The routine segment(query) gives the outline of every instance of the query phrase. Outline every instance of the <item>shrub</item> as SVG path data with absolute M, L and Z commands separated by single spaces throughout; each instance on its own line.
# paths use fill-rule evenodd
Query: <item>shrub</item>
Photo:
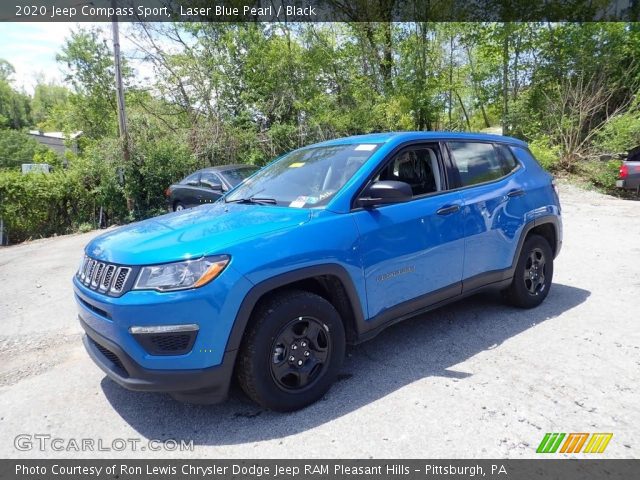
M 91 231 L 95 228 L 93 224 L 89 223 L 83 223 L 79 225 L 77 229 L 79 233 L 86 233 Z
M 561 156 L 561 151 L 560 147 L 556 145 L 552 145 L 548 137 L 542 136 L 530 142 L 529 145 L 531 151 L 542 167 L 549 171 L 554 171 L 559 168 Z
M 13 130 L 0 130 L 0 168 L 11 168 L 16 170 L 20 169 L 21 163 L 32 163 L 36 154 L 42 156 L 41 160 L 51 160 L 51 154 L 56 157 L 54 153 L 46 147 L 42 145 L 25 133 Z
M 610 119 L 596 136 L 594 142 L 597 148 L 601 151 L 609 153 L 623 153 L 640 144 L 640 111 L 636 108 Z
M 126 219 L 127 213 L 124 190 L 119 181 L 118 171 L 122 167 L 117 142 L 112 140 L 105 140 L 88 144 L 84 155 L 80 157 L 70 154 L 68 159 L 69 165 L 67 169 L 55 169 L 51 174 L 33 173 L 25 175 L 18 171 L 8 170 L 0 171 L 0 216 L 5 222 L 10 242 L 19 242 L 29 239 L 69 233 L 79 230 L 84 231 L 98 227 L 99 213 L 101 206 L 107 224 L 118 223 Z
M 615 182 L 618 176 L 620 166 L 622 162 L 618 160 L 610 160 L 605 162 L 601 161 L 587 161 L 579 163 L 577 173 L 588 180 L 594 186 L 611 193 L 619 193 L 615 187 Z
M 88 190 L 83 188 L 76 174 L 61 171 L 49 174 L 37 173 L 23 174 L 13 171 L 2 171 L 0 175 L 0 215 L 3 219 L 11 242 L 19 242 L 31 238 L 43 237 L 72 232 L 79 223 L 93 221 L 95 201 Z
M 174 138 L 169 137 L 138 141 L 133 145 L 131 162 L 125 166 L 125 181 L 127 192 L 135 201 L 137 218 L 144 218 L 149 216 L 154 212 L 166 209 L 164 192 L 170 185 L 201 167 L 183 143 L 176 142 Z
M 125 167 L 122 158 L 121 149 L 117 140 L 113 139 L 104 139 L 100 141 L 94 141 L 86 145 L 83 156 L 71 158 L 69 162 L 69 170 L 76 173 L 84 188 L 90 192 L 95 201 L 97 212 L 102 206 L 108 224 L 118 223 L 124 221 L 128 214 L 127 209 L 125 191 L 123 184 Z

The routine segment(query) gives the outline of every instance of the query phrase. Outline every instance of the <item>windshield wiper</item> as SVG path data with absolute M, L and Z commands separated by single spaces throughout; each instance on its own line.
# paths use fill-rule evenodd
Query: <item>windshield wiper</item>
M 232 200 L 225 200 L 226 203 L 235 203 L 248 204 L 277 205 L 277 202 L 275 198 L 259 197 L 254 196 L 247 198 L 240 198 Z

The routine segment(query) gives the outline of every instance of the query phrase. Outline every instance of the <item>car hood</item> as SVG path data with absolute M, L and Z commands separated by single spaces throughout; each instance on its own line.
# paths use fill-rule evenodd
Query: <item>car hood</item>
M 87 245 L 86 252 L 91 257 L 107 262 L 129 265 L 155 264 L 200 257 L 204 255 L 228 253 L 224 250 L 235 243 L 284 229 L 293 228 L 307 222 L 310 218 L 310 210 L 273 206 L 228 204 L 218 202 L 214 204 L 164 215 L 125 226 L 98 236 Z

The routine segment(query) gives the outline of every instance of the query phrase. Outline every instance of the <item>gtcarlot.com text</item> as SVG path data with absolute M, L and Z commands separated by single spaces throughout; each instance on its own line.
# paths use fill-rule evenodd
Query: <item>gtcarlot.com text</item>
M 14 448 L 19 451 L 30 451 L 77 452 L 95 452 L 154 451 L 194 451 L 194 440 L 156 439 L 126 438 L 114 438 L 110 440 L 99 438 L 76 438 L 72 437 L 68 438 L 58 437 L 48 434 L 19 434 L 14 439 Z

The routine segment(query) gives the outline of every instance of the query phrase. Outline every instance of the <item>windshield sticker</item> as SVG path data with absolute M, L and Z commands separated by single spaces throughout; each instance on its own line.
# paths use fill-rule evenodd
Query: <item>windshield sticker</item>
M 306 204 L 308 197 L 306 196 L 299 196 L 293 201 L 289 204 L 289 207 L 298 208 L 302 208 Z
M 306 203 L 312 205 L 318 203 L 319 200 L 321 200 L 317 197 L 313 196 L 308 196 L 306 200 Z
M 290 164 L 288 168 L 298 168 L 303 166 L 304 164 L 304 162 L 296 162 L 291 164 Z
M 326 190 L 319 195 L 318 201 L 324 200 L 325 199 L 332 195 L 335 191 L 336 190 Z
M 378 146 L 375 144 L 359 144 L 355 149 L 355 151 L 372 151 Z

